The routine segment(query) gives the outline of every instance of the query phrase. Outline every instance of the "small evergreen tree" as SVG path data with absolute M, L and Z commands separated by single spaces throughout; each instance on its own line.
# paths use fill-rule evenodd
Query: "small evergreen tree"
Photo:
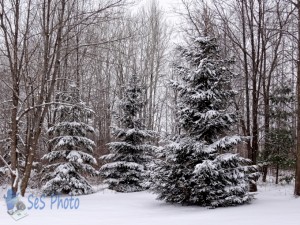
M 139 115 L 145 103 L 142 97 L 143 92 L 136 75 L 132 75 L 130 81 L 118 106 L 120 112 L 116 117 L 116 118 L 120 125 L 112 127 L 112 134 L 117 140 L 114 142 L 109 143 L 110 154 L 100 157 L 107 163 L 101 167 L 100 172 L 106 183 L 110 189 L 120 192 L 131 192 L 140 191 L 145 189 L 146 165 L 150 160 L 151 151 L 154 151 L 155 147 L 144 142 L 153 136 L 154 132 L 146 130 Z
M 232 126 L 236 121 L 236 112 L 229 113 L 229 108 L 236 93 L 230 88 L 230 82 L 233 75 L 229 68 L 232 61 L 219 58 L 218 46 L 215 39 L 209 38 L 195 38 L 191 46 L 179 48 L 180 56 L 183 60 L 183 65 L 177 65 L 178 73 L 181 79 L 177 82 L 173 81 L 172 86 L 178 91 L 179 105 L 179 110 L 178 114 L 182 133 L 178 136 L 160 152 L 159 159 L 153 168 L 152 179 L 152 190 L 158 194 L 158 199 L 165 200 L 169 202 L 215 207 L 236 205 L 250 202 L 253 197 L 248 192 L 248 183 L 256 174 L 249 175 L 248 172 L 251 167 L 247 167 L 249 160 L 232 153 L 232 147 L 242 140 L 240 136 L 225 136 L 226 132 L 230 132 Z
M 48 131 L 49 136 L 53 138 L 49 140 L 51 151 L 43 156 L 43 159 L 48 160 L 51 164 L 47 166 L 43 169 L 43 176 L 42 181 L 44 182 L 43 191 L 46 195 L 57 194 L 64 194 L 77 195 L 93 193 L 93 188 L 85 178 L 86 175 L 95 176 L 99 173 L 91 166 L 97 164 L 96 159 L 91 155 L 93 152 L 94 142 L 88 138 L 88 134 L 94 132 L 94 128 L 87 124 L 88 118 L 92 115 L 92 111 L 86 107 L 85 103 L 81 101 L 79 90 L 72 84 L 69 91 L 58 93 L 56 100 L 60 102 L 56 109 L 57 123 L 52 127 Z
M 292 150 L 295 144 L 291 124 L 293 123 L 292 120 L 294 113 L 292 105 L 293 105 L 295 101 L 295 97 L 292 89 L 289 84 L 284 82 L 280 82 L 274 89 L 270 95 L 271 106 L 270 109 L 271 118 L 270 123 L 271 126 L 269 132 L 265 135 L 266 147 L 261 155 L 263 166 L 264 164 L 264 180 L 266 180 L 267 171 L 268 165 L 275 166 L 276 172 L 276 178 L 275 183 L 278 184 L 279 180 L 279 169 L 292 169 L 295 164 L 295 158 Z

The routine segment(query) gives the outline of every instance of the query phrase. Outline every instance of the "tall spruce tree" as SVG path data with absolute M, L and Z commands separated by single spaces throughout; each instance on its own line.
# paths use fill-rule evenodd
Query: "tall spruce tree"
M 106 164 L 101 167 L 100 172 L 106 184 L 108 184 L 108 188 L 120 192 L 130 192 L 141 191 L 145 189 L 146 175 L 146 166 L 151 159 L 151 153 L 156 148 L 150 144 L 146 144 L 146 141 L 152 138 L 156 134 L 152 131 L 146 130 L 139 115 L 145 103 L 143 99 L 143 89 L 140 84 L 136 75 L 133 75 L 130 80 L 124 93 L 124 97 L 120 101 L 118 107 L 120 113 L 117 114 L 116 119 L 120 126 L 116 126 L 112 127 L 112 134 L 116 139 L 116 141 L 109 143 L 110 154 L 100 157 Z
M 82 102 L 78 88 L 74 85 L 70 85 L 69 91 L 60 92 L 57 95 L 58 106 L 53 110 L 56 110 L 56 117 L 57 123 L 48 130 L 48 133 L 51 138 L 49 141 L 51 151 L 43 156 L 43 159 L 48 160 L 51 164 L 47 166 L 43 169 L 43 176 L 42 181 L 44 182 L 43 191 L 46 195 L 57 194 L 61 194 L 80 195 L 93 193 L 93 188 L 86 179 L 85 176 L 94 176 L 98 175 L 98 171 L 92 166 L 97 164 L 96 160 L 92 155 L 95 144 L 88 136 L 89 133 L 93 133 L 94 129 L 88 124 L 88 120 L 91 116 L 93 112 Z
M 253 173 L 249 176 L 249 171 L 254 168 L 246 166 L 251 162 L 235 153 L 232 147 L 241 141 L 241 137 L 236 135 L 232 136 L 226 136 L 226 132 L 231 132 L 232 126 L 237 120 L 236 111 L 228 112 L 236 92 L 231 89 L 230 84 L 233 74 L 229 68 L 232 61 L 223 59 L 219 56 L 219 49 L 215 38 L 195 38 L 190 46 L 178 48 L 182 61 L 181 65 L 176 65 L 180 80 L 172 82 L 172 86 L 178 91 L 179 109 L 178 113 L 181 129 L 181 134 L 176 136 L 171 143 L 167 145 L 159 155 L 159 159 L 153 168 L 152 177 L 152 190 L 158 194 L 158 199 L 174 203 L 191 204 L 214 207 L 237 205 L 250 202 L 253 197 L 248 192 L 249 181 L 258 174 Z

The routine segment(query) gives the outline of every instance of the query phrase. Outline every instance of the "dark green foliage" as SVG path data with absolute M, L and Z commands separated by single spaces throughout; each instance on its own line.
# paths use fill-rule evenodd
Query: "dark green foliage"
M 268 148 L 269 156 L 266 160 L 272 165 L 276 165 L 278 164 L 281 169 L 287 169 L 292 168 L 295 164 L 295 160 L 292 153 L 292 150 L 294 146 L 294 142 L 292 134 L 292 132 L 286 129 L 282 129 L 278 128 L 279 129 L 272 129 L 268 135 L 267 139 L 265 140 L 268 140 Z
M 104 179 L 104 181 L 110 189 L 120 192 L 132 192 L 145 190 L 146 173 L 146 165 L 151 159 L 150 155 L 151 155 L 155 148 L 151 145 L 144 143 L 155 135 L 153 131 L 146 130 L 139 115 L 145 102 L 143 99 L 143 90 L 139 83 L 136 75 L 133 75 L 125 90 L 124 97 L 120 100 L 119 107 L 120 112 L 116 117 L 120 125 L 112 127 L 112 134 L 116 139 L 116 141 L 109 143 L 110 154 L 100 157 L 107 163 L 101 167 L 100 171 L 101 175 Z
M 293 149 L 295 146 L 291 123 L 292 124 L 293 109 L 292 105 L 295 100 L 295 98 L 291 88 L 289 84 L 285 83 L 278 83 L 275 87 L 273 91 L 270 96 L 270 130 L 265 135 L 265 148 L 262 153 L 260 157 L 263 164 L 265 168 L 264 173 L 265 171 L 264 177 L 266 177 L 267 169 L 268 166 L 275 167 L 276 171 L 276 183 L 280 182 L 279 181 L 279 170 L 286 169 L 292 169 L 295 164 L 295 158 L 293 154 Z
M 233 146 L 242 140 L 238 135 L 226 136 L 226 133 L 231 132 L 231 127 L 236 122 L 237 112 L 229 110 L 236 92 L 231 89 L 231 79 L 235 76 L 229 69 L 233 61 L 220 58 L 218 46 L 214 38 L 195 38 L 190 46 L 178 48 L 182 61 L 181 65 L 176 65 L 180 81 L 172 83 L 173 88 L 177 91 L 179 100 L 178 107 L 178 114 L 182 133 L 178 135 L 163 149 L 157 155 L 159 159 L 153 164 L 152 181 L 152 191 L 158 194 L 158 198 L 167 202 L 215 207 L 236 205 L 250 202 L 253 197 L 248 191 L 248 185 L 251 180 L 257 178 L 256 168 L 247 166 L 250 162 L 234 153 Z

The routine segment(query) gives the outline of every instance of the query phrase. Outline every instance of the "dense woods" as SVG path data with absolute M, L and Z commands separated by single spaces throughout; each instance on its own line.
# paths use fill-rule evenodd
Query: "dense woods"
M 53 165 L 46 156 L 56 157 L 53 152 L 64 146 L 70 152 L 79 143 L 53 143 L 53 132 L 61 133 L 58 129 L 62 122 L 80 122 L 83 127 L 62 133 L 67 136 L 76 135 L 91 141 L 81 144 L 87 148 L 89 154 L 79 151 L 93 167 L 82 171 L 85 178 L 89 171 L 99 170 L 110 152 L 110 148 L 115 148 L 120 138 L 125 142 L 128 135 L 116 133 L 115 127 L 128 128 L 135 128 L 135 126 L 124 127 L 125 120 L 121 116 L 127 109 L 139 121 L 138 129 L 146 131 L 139 139 L 146 139 L 143 144 L 153 151 L 153 161 L 163 159 L 165 153 L 154 156 L 154 152 L 162 149 L 172 137 L 181 135 L 190 130 L 190 124 L 183 124 L 180 112 L 180 90 L 170 87 L 180 79 L 178 65 L 189 67 L 178 50 L 178 46 L 191 46 L 195 37 L 213 37 L 219 45 L 218 57 L 230 62 L 230 70 L 234 75 L 226 78 L 236 92 L 232 99 L 230 106 L 224 106 L 229 113 L 236 112 L 236 121 L 232 129 L 216 131 L 220 136 L 233 135 L 244 136 L 243 141 L 231 149 L 231 153 L 238 153 L 241 157 L 250 159 L 252 163 L 261 173 L 264 182 L 272 176 L 275 183 L 288 183 L 295 179 L 295 195 L 300 195 L 300 96 L 298 92 L 300 85 L 300 0 L 294 0 L 210 0 L 181 0 L 172 11 L 173 18 L 168 16 L 170 9 L 162 8 L 159 1 L 147 1 L 142 4 L 125 0 L 84 1 L 76 0 L 2 0 L 0 4 L 0 142 L 0 182 L 9 184 L 23 195 L 28 187 L 40 187 L 45 184 L 40 182 L 45 165 Z M 129 105 L 126 109 L 122 100 L 128 91 L 128 85 L 136 75 L 139 82 L 140 108 L 132 113 Z M 68 116 L 63 116 L 62 109 L 71 107 L 81 101 L 91 115 L 73 120 L 67 111 Z M 77 102 L 60 99 L 59 95 L 72 89 L 76 90 Z M 79 162 L 78 153 L 73 151 L 73 155 L 68 158 L 67 154 L 61 157 L 69 160 L 69 166 L 75 161 Z M 78 193 L 91 193 L 90 184 L 78 175 L 79 179 L 87 185 Z M 123 189 L 143 190 L 145 186 L 132 187 L 124 186 Z M 256 182 L 251 182 L 250 191 L 257 191 Z M 136 163 L 133 168 L 140 172 L 148 166 L 139 169 Z M 103 182 L 100 178 L 93 178 L 90 182 Z M 134 162 L 129 160 L 127 164 L 131 168 Z M 105 167 L 117 173 L 117 168 Z M 113 181 L 107 181 L 117 189 Z

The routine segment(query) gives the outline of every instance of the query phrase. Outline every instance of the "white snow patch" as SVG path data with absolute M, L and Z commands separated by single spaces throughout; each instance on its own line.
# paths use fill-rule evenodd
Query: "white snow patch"
M 41 224 L 45 225 L 62 224 L 83 225 L 81 224 L 96 225 L 102 224 L 115 225 L 183 225 L 194 225 L 198 224 L 217 225 L 271 225 L 298 225 L 300 220 L 300 198 L 293 198 L 293 186 L 268 186 L 260 186 L 257 198 L 252 204 L 226 208 L 208 209 L 202 207 L 173 205 L 155 200 L 155 195 L 146 192 L 126 193 L 117 193 L 110 191 L 104 190 L 92 195 L 83 196 L 79 196 L 80 202 L 80 207 L 76 210 L 62 210 L 50 209 L 50 198 L 43 199 L 47 204 L 44 210 L 28 210 L 29 215 L 18 222 L 23 225 L 37 225 Z M 0 198 L 0 212 L 1 224 L 10 225 L 18 224 L 6 213 L 6 206 L 3 198 Z M 2 190 L 1 197 L 5 193 Z

